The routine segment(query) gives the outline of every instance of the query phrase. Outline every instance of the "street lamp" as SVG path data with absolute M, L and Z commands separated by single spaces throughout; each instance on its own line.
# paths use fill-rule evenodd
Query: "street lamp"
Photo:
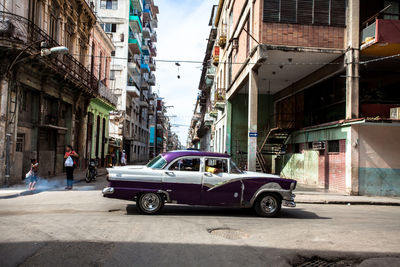
M 47 48 L 42 48 L 41 51 L 41 56 L 47 56 L 51 54 L 61 54 L 63 55 L 68 53 L 68 48 L 64 46 L 56 46 L 58 47 L 53 47 L 49 49 Z

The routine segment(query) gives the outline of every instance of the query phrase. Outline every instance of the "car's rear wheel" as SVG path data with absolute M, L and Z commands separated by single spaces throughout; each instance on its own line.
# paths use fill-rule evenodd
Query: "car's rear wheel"
M 164 201 L 162 197 L 158 194 L 154 193 L 143 193 L 145 194 L 141 194 L 136 203 L 136 205 L 140 213 L 147 214 L 155 214 L 161 210 L 161 209 L 164 205 Z
M 281 207 L 281 198 L 279 197 L 275 194 L 271 193 L 266 193 L 268 194 L 264 194 L 257 198 L 256 202 L 254 204 L 254 208 L 256 212 L 259 216 L 266 217 L 275 217 L 280 213 Z

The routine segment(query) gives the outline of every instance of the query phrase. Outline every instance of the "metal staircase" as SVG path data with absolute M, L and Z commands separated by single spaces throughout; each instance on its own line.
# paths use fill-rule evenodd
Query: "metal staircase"
M 285 145 L 288 138 L 293 130 L 294 123 L 292 120 L 287 127 L 283 128 L 278 128 L 280 127 L 270 129 L 267 134 L 263 141 L 262 145 L 257 147 L 257 161 L 256 165 L 257 171 L 266 173 L 268 172 L 267 165 L 265 159 L 263 155 L 279 155 L 282 149 Z

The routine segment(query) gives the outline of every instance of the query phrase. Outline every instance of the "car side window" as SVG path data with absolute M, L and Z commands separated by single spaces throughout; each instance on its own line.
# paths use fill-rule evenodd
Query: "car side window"
M 177 171 L 200 171 L 200 158 L 184 158 L 176 160 L 168 169 L 170 170 Z
M 228 171 L 228 163 L 227 159 L 217 159 L 214 158 L 210 159 L 206 159 L 205 164 L 205 171 L 211 173 L 215 174 L 222 173 L 227 173 Z

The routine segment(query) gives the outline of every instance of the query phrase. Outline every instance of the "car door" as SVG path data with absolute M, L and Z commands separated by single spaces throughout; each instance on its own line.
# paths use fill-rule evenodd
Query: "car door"
M 170 200 L 177 203 L 188 204 L 200 204 L 201 194 L 201 186 L 202 174 L 200 171 L 201 161 L 201 157 L 182 157 L 171 162 L 165 169 L 163 175 L 163 190 L 169 193 Z
M 202 203 L 206 205 L 216 205 L 239 206 L 241 202 L 242 192 L 242 183 L 239 174 L 233 174 L 229 172 L 229 164 L 228 166 L 229 159 L 225 158 L 203 158 L 204 166 L 202 174 Z

